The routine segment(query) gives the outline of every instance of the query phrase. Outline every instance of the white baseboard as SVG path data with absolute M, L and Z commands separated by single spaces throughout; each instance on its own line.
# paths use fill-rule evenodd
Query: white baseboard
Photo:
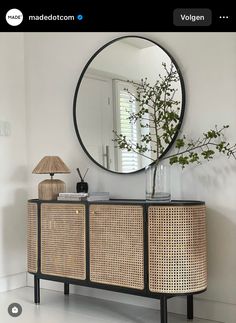
M 102 299 L 112 301 L 138 306 L 141 306 L 154 309 L 160 309 L 159 300 L 153 299 L 137 296 L 119 293 L 110 291 L 91 288 L 80 286 L 70 285 L 70 293 Z M 194 317 L 226 323 L 235 323 L 236 313 L 236 305 L 218 302 L 216 301 L 206 300 L 202 298 L 199 295 L 194 297 Z M 168 311 L 174 313 L 179 314 L 186 315 L 186 297 L 175 297 L 168 300 Z M 43 280 L 42 279 L 41 284 L 42 288 L 54 290 L 63 292 L 64 287 L 62 283 L 55 282 Z M 29 274 L 27 276 L 27 286 L 33 286 L 33 275 Z
M 22 287 L 25 287 L 27 282 L 27 274 L 26 272 L 23 272 L 15 274 L 0 277 L 0 292 L 8 291 L 14 289 Z

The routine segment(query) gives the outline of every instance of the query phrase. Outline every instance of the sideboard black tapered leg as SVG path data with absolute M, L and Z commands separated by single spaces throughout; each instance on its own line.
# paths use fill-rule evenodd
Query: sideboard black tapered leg
M 161 319 L 161 323 L 167 323 L 167 298 L 164 294 L 162 297 L 161 295 L 160 302 L 160 311 Z
M 35 304 L 39 304 L 40 302 L 40 279 L 35 276 L 34 277 L 34 300 Z
M 187 319 L 189 320 L 193 320 L 193 295 L 187 295 Z
M 64 283 L 64 293 L 65 295 L 69 295 L 69 283 Z

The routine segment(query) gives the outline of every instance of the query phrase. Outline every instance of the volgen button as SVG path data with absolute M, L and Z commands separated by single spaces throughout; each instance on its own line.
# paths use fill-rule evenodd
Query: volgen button
M 202 26 L 210 26 L 212 22 L 212 12 L 210 9 L 206 8 L 193 8 L 195 9 L 189 8 L 179 8 L 174 10 L 173 15 L 173 22 L 175 26 L 191 26 L 195 27 Z

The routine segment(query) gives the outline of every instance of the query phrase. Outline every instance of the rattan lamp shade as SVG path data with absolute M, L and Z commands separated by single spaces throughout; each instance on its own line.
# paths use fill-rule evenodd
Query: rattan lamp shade
M 38 188 L 38 195 L 39 199 L 44 200 L 55 200 L 60 192 L 65 192 L 66 188 L 65 183 L 62 181 L 58 179 L 53 179 L 53 175 L 56 173 L 70 173 L 69 169 L 66 165 L 61 159 L 60 157 L 56 156 L 45 156 L 38 164 L 34 169 L 32 173 L 39 174 L 50 174 L 51 178 L 43 181 L 39 183 Z

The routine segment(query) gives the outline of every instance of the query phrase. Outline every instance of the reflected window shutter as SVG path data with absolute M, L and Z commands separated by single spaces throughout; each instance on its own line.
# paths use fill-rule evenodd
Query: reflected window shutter
M 131 99 L 131 95 L 120 86 L 119 93 L 119 98 L 120 118 L 120 123 L 119 125 L 121 134 L 125 135 L 127 139 L 132 141 L 133 143 L 137 143 L 138 139 L 138 131 L 136 123 L 130 123 L 128 118 L 132 112 L 135 113 L 137 112 L 137 102 Z M 139 167 L 140 159 L 138 154 L 134 152 L 130 152 L 123 150 L 119 153 L 121 154 L 121 162 L 122 172 L 129 172 L 136 171 Z

